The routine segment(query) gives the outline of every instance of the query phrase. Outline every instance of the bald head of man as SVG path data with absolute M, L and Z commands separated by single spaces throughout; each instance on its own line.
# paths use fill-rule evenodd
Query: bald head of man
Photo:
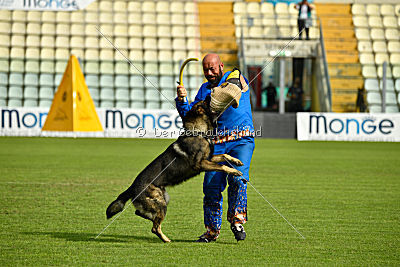
M 216 54 L 211 53 L 206 55 L 203 59 L 202 63 L 203 67 L 203 72 L 205 77 L 212 86 L 217 86 L 223 75 L 223 68 L 224 66 L 219 57 L 217 54 Z

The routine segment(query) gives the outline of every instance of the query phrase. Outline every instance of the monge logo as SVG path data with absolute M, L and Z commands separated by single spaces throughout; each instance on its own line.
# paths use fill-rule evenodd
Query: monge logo
M 73 9 L 78 9 L 78 7 L 75 1 L 73 0 L 24 0 L 24 7 L 35 8 L 49 8 L 68 9 L 72 8 Z
M 394 124 L 392 120 L 388 119 L 381 119 L 379 120 L 371 117 L 359 118 L 328 118 L 324 115 L 309 115 L 309 132 L 310 134 L 314 133 L 319 134 L 320 132 L 326 134 L 330 133 L 334 134 L 359 135 L 360 133 L 370 135 L 376 133 L 380 133 L 386 135 L 392 133 L 392 129 L 394 128 Z

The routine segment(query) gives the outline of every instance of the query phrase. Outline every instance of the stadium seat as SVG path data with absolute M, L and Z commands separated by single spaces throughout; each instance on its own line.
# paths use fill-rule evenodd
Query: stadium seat
M 367 4 L 366 7 L 366 13 L 371 16 L 371 15 L 375 15 L 376 16 L 380 15 L 380 9 L 378 5 L 374 4 Z
M 371 39 L 376 40 L 385 40 L 384 32 L 383 29 L 372 28 L 370 33 Z
M 129 101 L 123 100 L 117 100 L 115 106 L 117 108 L 129 108 Z
M 384 15 L 394 16 L 395 14 L 393 5 L 386 4 L 382 4 L 380 7 L 380 14 L 386 16 Z
M 143 36 L 146 37 L 157 37 L 157 27 L 153 25 L 144 25 L 143 30 Z
M 39 107 L 51 107 L 52 101 L 50 100 L 41 99 L 39 102 Z
M 158 75 L 159 71 L 158 73 L 158 64 L 156 63 L 147 62 L 146 64 L 145 62 L 144 70 L 144 74 L 147 75 Z
M 40 76 L 39 81 L 39 85 L 42 86 L 46 86 L 53 87 L 54 85 L 54 78 L 53 74 L 51 74 L 41 73 Z
M 144 90 L 142 89 L 134 89 L 130 91 L 130 99 L 134 101 L 144 101 Z
M 386 105 L 385 112 L 388 113 L 398 113 L 399 111 L 399 109 L 397 105 L 388 105 L 387 107 Z
M 145 108 L 148 109 L 159 109 L 160 107 L 160 103 L 158 102 L 146 102 L 145 104 Z
M 144 109 L 145 107 L 145 106 L 144 102 L 140 101 L 132 101 L 130 104 L 130 108 L 135 109 Z
M 25 58 L 28 59 L 39 59 L 40 57 L 40 52 L 39 48 L 33 48 L 27 47 L 29 48 L 26 48 Z
M 35 99 L 24 99 L 23 104 L 24 107 L 37 107 L 38 105 L 38 101 Z
M 400 53 L 392 53 L 390 56 L 390 63 L 393 65 L 400 65 Z
M 395 86 L 395 90 L 398 92 L 400 92 L 400 79 L 396 79 Z M 399 102 L 400 104 L 400 101 Z
M 114 99 L 114 93 L 113 89 L 107 88 L 101 88 L 100 93 L 100 100 L 102 100 L 113 101 Z
M 383 68 L 382 66 L 378 66 L 377 73 L 379 78 L 382 78 L 383 76 Z M 391 78 L 392 76 L 391 70 L 389 66 L 387 66 L 386 72 L 386 76 L 387 78 Z
M 10 66 L 10 71 L 13 72 L 24 72 L 25 68 L 24 67 L 24 62 L 22 60 L 14 59 L 12 61 L 11 59 Z
M 55 46 L 58 48 L 69 48 L 69 42 L 70 44 L 69 37 L 63 36 L 57 36 L 55 42 Z M 57 55 L 57 50 L 56 53 Z
M 398 27 L 396 18 L 393 16 L 387 16 L 383 18 L 383 26 L 386 28 L 394 28 L 396 29 Z
M 164 75 L 172 75 L 173 73 L 173 64 L 168 62 L 162 62 L 161 64 L 160 62 L 159 70 L 159 74 Z
M 398 41 L 399 37 L 398 38 L 399 34 L 399 31 L 396 29 L 385 29 L 385 39 L 390 41 Z
M 115 58 L 117 58 L 116 55 L 120 55 L 120 54 L 117 50 L 115 56 L 114 54 L 114 49 L 101 49 L 100 52 L 99 57 L 100 61 L 112 61 Z M 104 62 L 100 62 L 102 63 Z
M 18 99 L 9 99 L 8 102 L 7 106 L 10 107 L 22 107 L 22 100 Z
M 53 60 L 55 56 L 55 50 L 51 48 L 42 48 L 40 51 L 40 58 L 43 59 Z
M 131 75 L 130 77 L 129 84 L 131 88 L 143 88 L 144 84 L 144 81 L 142 76 L 138 75 Z
M 3 28 L 0 32 L 18 34 L 24 34 L 27 32 L 31 34 L 40 34 L 40 28 L 39 24 L 34 23 L 34 24 L 29 23 L 28 25 L 28 29 L 26 27 L 25 23 L 15 22 L 13 22 L 10 31 L 9 23 L 2 23 L 0 24 L 0 28 L 4 27 Z
M 113 108 L 114 106 L 114 105 L 113 101 L 109 100 L 103 100 L 101 101 L 100 102 L 100 107 L 103 108 Z
M 99 51 L 96 49 L 86 49 L 84 58 L 87 60 L 98 60 L 99 58 Z M 82 47 L 84 46 L 83 43 L 83 38 L 82 41 Z M 76 36 L 75 38 L 77 38 Z
M 118 74 L 129 74 L 129 64 L 125 61 L 117 61 L 115 64 L 115 73 Z
M 389 62 L 389 57 L 387 53 L 375 53 L 375 62 L 377 65 L 381 65 L 382 63 L 386 61 L 388 64 Z
M 394 78 L 400 78 L 400 65 L 396 66 L 393 66 L 392 74 Z
M 128 26 L 126 25 L 115 25 L 114 28 L 114 36 L 121 37 L 128 37 Z
M 1 59 L 0 57 L 0 72 L 8 72 L 9 70 L 9 63 L 7 59 Z
M 185 25 L 185 16 L 182 14 L 172 14 L 171 17 L 171 22 L 169 22 L 173 25 Z
M 59 60 L 56 61 L 55 70 L 56 73 L 63 73 L 65 70 L 67 66 L 67 62 L 66 60 L 68 60 L 68 57 L 66 57 L 65 60 Z
M 289 11 L 288 13 L 288 6 L 287 4 L 282 2 L 278 2 L 277 4 L 276 2 L 275 9 L 275 13 L 279 15 L 288 15 Z
M 0 72 L 0 85 L 7 85 L 8 83 L 8 77 L 7 73 L 4 73 Z
M 109 87 L 113 88 L 114 86 L 114 80 L 112 75 L 101 75 L 100 78 L 100 87 Z
M 156 50 L 145 50 L 145 52 L 143 58 L 144 61 L 156 61 L 158 57 L 158 54 Z
M 24 49 L 19 47 L 12 47 L 10 51 L 10 57 L 13 58 L 24 58 Z
M 192 14 L 186 14 L 185 17 L 185 24 L 188 25 L 199 25 L 198 17 L 196 15 Z
M 172 43 L 170 38 L 158 38 L 157 48 L 161 50 L 162 49 L 163 49 L 167 50 L 172 49 Z
M 142 38 L 132 37 L 134 38 L 129 38 L 129 49 L 142 49 L 143 47 L 142 42 Z M 161 37 L 160 39 L 162 39 Z
M 22 35 L 13 35 L 11 38 L 11 46 L 14 47 L 21 46 L 19 47 L 24 47 L 25 45 L 25 37 Z M 3 45 L 5 45 L 4 43 Z
M 393 80 L 391 79 L 387 79 L 386 82 L 386 90 L 389 91 L 393 91 L 395 90 L 395 86 Z M 379 84 L 379 87 L 382 91 L 383 87 L 383 81 L 381 80 Z
M 365 79 L 364 84 L 364 88 L 368 91 L 375 91 L 379 92 L 379 84 L 377 79 Z
M 376 53 L 386 53 L 387 51 L 386 42 L 384 41 L 374 41 L 373 44 L 373 51 Z
M 99 23 L 98 13 L 97 12 L 93 12 L 89 11 L 90 12 L 85 12 L 85 16 L 84 18 L 86 23 L 90 23 L 97 24 Z
M 400 42 L 398 41 L 389 41 L 388 44 L 388 51 L 391 53 L 400 53 Z M 398 64 L 400 64 L 399 62 Z
M 43 23 L 41 26 L 41 34 L 44 35 L 55 35 L 56 31 L 56 28 L 54 22 L 53 24 L 49 23 Z
M 38 86 L 39 84 L 38 75 L 36 74 L 30 73 L 26 73 L 24 76 L 24 84 L 30 86 Z
M 120 49 L 128 49 L 128 38 L 124 37 L 116 37 L 115 40 L 114 45 Z
M 166 89 L 167 88 L 175 88 L 173 87 L 177 84 L 176 83 L 173 78 L 172 76 L 162 76 L 161 75 L 159 84 L 160 88 Z
M 7 106 L 7 102 L 6 99 L 4 99 L 0 98 L 0 107 L 6 107 Z
M 73 20 L 71 21 L 79 22 L 83 23 L 84 22 L 83 17 L 83 13 L 76 12 L 72 12 L 72 14 L 71 14 L 68 12 L 63 12 L 59 11 L 57 12 L 56 13 L 56 19 L 57 23 L 70 23 L 71 19 L 72 16 L 73 18 Z M 82 18 L 82 19 L 80 22 L 77 17 L 79 13 L 80 14 Z
M 355 31 L 356 38 L 359 40 L 369 40 L 371 39 L 369 30 L 364 28 L 356 28 Z
M 141 25 L 142 18 L 141 13 L 129 13 L 128 18 L 128 23 L 130 24 L 134 24 Z
M 39 98 L 44 100 L 52 100 L 54 95 L 53 87 L 41 87 L 39 90 Z
M 366 16 L 353 16 L 353 23 L 355 27 L 364 27 L 368 24 L 368 20 Z
M 386 92 L 385 96 L 386 95 L 385 99 L 386 98 L 385 100 L 386 104 L 390 105 L 394 105 L 397 104 L 396 95 L 394 92 Z
M 370 16 L 368 19 L 368 24 L 370 27 L 377 28 L 382 28 L 383 26 L 382 20 L 380 16 Z
M 377 76 L 377 74 L 376 69 L 374 65 L 363 65 L 362 68 L 362 73 L 363 77 L 368 78 L 376 78 Z
M 157 28 L 157 35 L 159 38 L 166 37 L 171 37 L 171 27 L 169 26 L 163 25 L 159 25 Z
M 7 47 L 0 47 L 0 58 L 8 58 L 10 57 L 9 50 Z
M 367 100 L 368 104 L 380 104 L 382 103 L 381 94 L 378 92 L 367 92 Z
M 184 11 L 184 3 L 182 2 L 175 1 L 171 1 L 170 4 L 170 13 L 183 13 Z
M 0 86 L 0 99 L 6 99 L 7 97 L 7 87 L 3 86 Z
M 54 73 L 55 67 L 54 61 L 42 60 L 40 63 L 40 72 L 43 73 Z
M 363 4 L 353 4 L 351 10 L 353 15 L 365 15 L 366 12 L 365 7 Z
M 26 21 L 26 17 L 27 13 L 26 11 L 17 10 L 13 10 L 15 11 L 12 11 L 12 21 L 19 21 L 24 22 Z
M 361 64 L 375 64 L 374 57 L 372 53 L 360 53 L 359 55 L 359 59 Z
M 63 76 L 63 74 L 55 74 L 54 79 L 55 88 L 56 86 L 57 88 L 60 84 L 62 80 Z
M 91 61 L 87 61 L 84 66 L 85 72 L 85 73 L 90 74 L 98 74 L 100 71 L 100 67 L 98 62 Z
M 23 97 L 22 87 L 20 86 L 10 86 L 8 92 L 8 97 L 11 99 L 22 99 Z
M 185 38 L 186 36 L 185 31 L 185 27 L 184 27 L 180 26 L 173 26 L 171 30 L 171 36 L 174 38 Z M 188 28 L 190 27 L 186 27 L 187 29 Z
M 38 97 L 38 88 L 33 86 L 27 86 L 26 88 L 25 86 L 24 93 L 24 98 L 29 99 L 37 99 Z
M 370 41 L 359 41 L 357 47 L 359 52 L 372 52 L 372 45 Z
M 394 11 L 397 16 L 400 17 L 400 4 L 398 4 L 395 6 L 395 10 Z
M 71 23 L 71 29 L 70 31 L 76 35 L 81 35 L 81 36 L 85 35 L 90 36 L 88 35 L 97 36 L 93 34 L 88 33 L 90 32 L 94 32 L 91 30 L 85 30 L 89 28 L 91 29 L 91 24 L 85 26 L 82 24 L 77 24 L 73 23 L 72 25 Z
M 92 100 L 97 101 L 100 99 L 99 93 L 99 89 L 97 88 L 89 88 L 89 92 L 92 99 Z
M 126 25 L 128 20 L 128 15 L 126 13 L 122 13 L 118 12 L 119 13 L 114 14 L 113 18 L 114 22 L 114 24 L 121 24 Z
M 148 38 L 144 38 L 143 42 L 143 46 L 147 49 L 152 49 L 156 50 L 157 48 L 157 39 L 155 38 L 150 38 L 146 37 Z
M 172 104 L 168 101 L 162 101 L 161 103 L 161 107 L 159 107 L 163 110 L 173 110 L 177 109 L 175 107 L 175 105 L 171 105 L 174 104 L 174 101 L 172 101 Z
M 122 88 L 129 88 L 129 76 L 127 75 L 116 75 L 115 78 L 115 87 Z
M 40 71 L 39 65 L 39 61 L 38 60 L 30 59 L 25 62 L 25 70 L 26 72 L 39 73 Z
M 6 34 L 0 34 L 0 46 L 2 46 L 6 47 L 10 46 L 11 42 L 10 37 L 10 35 Z M 25 40 L 24 43 L 25 45 Z
M 157 88 L 158 84 L 158 76 L 152 75 L 154 76 L 149 75 L 147 76 L 145 76 L 144 84 L 146 88 L 155 88 L 153 89 Z
M 156 8 L 155 2 L 151 1 L 143 1 L 141 5 L 141 11 L 144 12 L 155 12 Z M 133 10 L 137 12 L 139 10 Z
M 184 3 L 184 12 L 187 13 L 193 13 L 193 14 L 198 12 L 197 8 L 197 4 L 194 2 L 188 1 Z

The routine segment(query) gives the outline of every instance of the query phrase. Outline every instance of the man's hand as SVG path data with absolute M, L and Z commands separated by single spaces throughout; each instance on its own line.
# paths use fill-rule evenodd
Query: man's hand
M 186 99 L 184 98 L 187 97 L 187 92 L 184 86 L 185 85 L 178 85 L 177 90 L 177 92 L 178 100 L 182 102 Z

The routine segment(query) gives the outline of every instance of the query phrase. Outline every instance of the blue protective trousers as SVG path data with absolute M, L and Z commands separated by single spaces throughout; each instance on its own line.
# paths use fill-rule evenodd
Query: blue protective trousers
M 218 237 L 221 228 L 222 218 L 222 206 L 223 200 L 222 193 L 225 189 L 228 182 L 229 185 L 228 190 L 228 207 L 227 218 L 230 223 L 238 222 L 244 224 L 247 220 L 247 183 L 223 172 L 206 172 L 204 179 L 203 188 L 204 198 L 203 202 L 204 216 L 204 222 L 207 229 L 207 234 L 213 237 Z M 253 137 L 243 137 L 236 140 L 214 145 L 214 155 L 223 154 L 228 154 L 242 161 L 244 165 L 240 166 L 232 165 L 243 173 L 242 179 L 249 181 L 249 171 L 251 160 L 255 145 Z M 227 162 L 223 164 L 230 166 Z

